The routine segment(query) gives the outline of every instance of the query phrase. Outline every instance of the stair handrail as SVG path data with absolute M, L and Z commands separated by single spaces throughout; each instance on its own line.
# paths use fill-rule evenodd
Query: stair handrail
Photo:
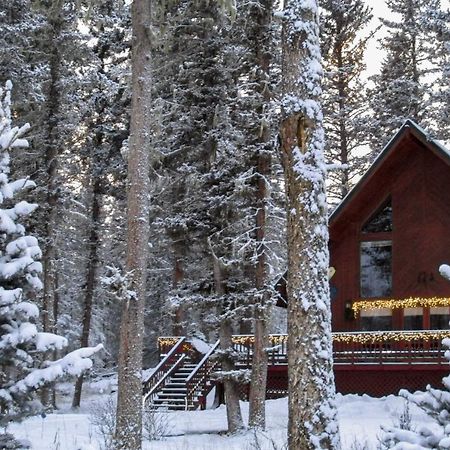
M 185 354 L 183 351 L 183 345 L 185 341 L 185 337 L 180 337 L 176 344 L 172 348 L 160 362 L 152 373 L 147 380 L 143 382 L 144 402 L 150 394 L 148 393 L 154 391 L 155 386 L 159 386 L 161 380 L 167 378 L 167 377 L 174 367 L 174 365 L 178 366 L 179 362 L 184 358 Z M 177 360 L 177 355 L 179 355 Z
M 174 372 L 178 369 L 186 356 L 186 355 L 182 354 L 178 359 L 164 375 L 159 380 L 149 391 L 144 394 L 143 402 L 146 403 L 147 399 L 153 396 L 158 392 L 160 387 L 172 374 Z
M 186 410 L 199 386 L 199 385 L 206 382 L 211 370 L 220 362 L 216 361 L 211 365 L 209 372 L 206 370 L 207 364 L 210 360 L 211 355 L 215 352 L 221 342 L 218 339 L 217 341 L 204 356 L 192 371 L 189 375 L 186 380 L 186 399 L 185 397 Z M 199 373 L 203 370 L 203 374 L 198 377 Z

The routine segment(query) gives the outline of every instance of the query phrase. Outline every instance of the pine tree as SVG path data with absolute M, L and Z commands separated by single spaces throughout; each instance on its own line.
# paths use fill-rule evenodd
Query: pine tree
M 448 449 L 450 441 L 450 376 L 445 376 L 442 381 L 445 390 L 438 389 L 428 386 L 425 392 L 417 392 L 413 393 L 403 390 L 400 391 L 400 395 L 406 399 L 410 404 L 414 404 L 424 411 L 426 415 L 433 420 L 433 427 L 426 425 L 411 426 L 410 420 L 406 425 L 401 419 L 398 426 L 386 427 L 383 428 L 384 434 L 382 438 L 383 448 L 388 448 L 391 450 L 401 450 L 407 448 L 413 448 L 418 450 L 433 449 Z M 447 350 L 445 354 L 446 358 L 450 360 L 450 339 L 446 338 L 441 342 Z
M 278 14 L 283 21 L 282 52 L 282 118 L 280 127 L 281 153 L 285 176 L 287 203 L 288 278 L 287 282 L 288 304 L 288 359 L 289 401 L 288 448 L 305 450 L 340 449 L 340 444 L 336 415 L 334 379 L 332 365 L 331 313 L 327 273 L 329 261 L 328 249 L 327 206 L 325 191 L 325 167 L 323 155 L 324 138 L 320 100 L 322 70 L 319 38 L 318 5 L 315 1 L 306 2 L 294 0 L 286 3 L 283 11 Z
M 337 170 L 333 170 L 328 173 L 328 196 L 330 202 L 338 202 L 343 199 L 365 168 L 365 158 L 361 154 L 362 147 L 367 143 L 364 121 L 368 109 L 366 91 L 362 77 L 365 65 L 363 60 L 368 41 L 372 38 L 373 33 L 361 38 L 361 35 L 372 18 L 371 9 L 361 0 L 328 0 L 321 3 L 321 44 L 324 68 L 323 95 L 322 99 L 324 119 L 324 128 L 326 137 L 325 146 L 325 158 L 330 165 L 346 166 Z
M 29 146 L 23 136 L 30 126 L 13 127 L 11 119 L 11 94 L 12 84 L 7 81 L 5 91 L 0 90 L 1 103 L 0 108 L 0 232 L 0 278 L 1 284 L 0 297 L 0 425 L 5 426 L 12 420 L 19 420 L 29 414 L 35 413 L 42 405 L 33 400 L 32 393 L 37 389 L 67 374 L 78 375 L 92 366 L 92 361 L 88 358 L 102 347 L 78 349 L 59 360 L 43 364 L 39 354 L 66 347 L 68 343 L 65 338 L 52 333 L 38 331 L 36 323 L 39 317 L 39 309 L 32 299 L 36 292 L 43 288 L 39 276 L 43 268 L 39 260 L 42 254 L 36 238 L 26 234 L 25 226 L 21 222 L 38 207 L 24 200 L 17 201 L 20 192 L 36 186 L 35 183 L 27 179 L 9 180 L 10 166 L 10 153 Z M 16 448 L 13 438 L 4 434 L 0 439 L 3 448 Z M 40 365 L 44 368 L 35 368 Z
M 391 11 L 400 17 L 398 22 L 383 19 L 382 23 L 388 30 L 388 35 L 380 42 L 386 51 L 380 73 L 370 78 L 375 86 L 369 92 L 370 105 L 373 111 L 373 118 L 370 122 L 368 129 L 372 149 L 375 156 L 407 118 L 413 120 L 418 124 L 427 125 L 430 121 L 432 108 L 430 102 L 430 97 L 432 90 L 432 82 L 430 76 L 436 71 L 435 60 L 433 54 L 434 36 L 424 26 L 423 18 L 429 5 L 429 0 L 388 0 L 387 4 Z
M 79 251 L 80 263 L 86 266 L 84 282 L 81 288 L 77 286 L 81 292 L 82 324 L 80 346 L 87 346 L 90 339 L 96 340 L 100 330 L 95 326 L 97 319 L 106 325 L 101 333 L 104 337 L 112 328 L 110 321 L 103 320 L 100 305 L 101 299 L 99 278 L 104 270 L 100 263 L 102 255 L 110 263 L 122 259 L 120 254 L 113 255 L 110 248 L 104 256 L 101 249 L 103 243 L 101 228 L 107 216 L 105 205 L 107 196 L 113 197 L 117 207 L 124 207 L 125 181 L 125 163 L 120 152 L 123 142 L 128 135 L 128 118 L 129 91 L 125 89 L 125 79 L 129 66 L 129 58 L 122 57 L 129 48 L 128 30 L 129 26 L 129 8 L 124 3 L 110 1 L 91 6 L 93 10 L 85 20 L 90 35 L 96 40 L 96 44 L 92 49 L 91 59 L 85 76 L 91 87 L 91 91 L 86 91 L 85 114 L 85 140 L 81 145 L 80 153 L 86 166 L 84 197 L 81 199 L 88 217 L 83 221 L 87 232 L 81 236 L 87 246 L 87 255 Z M 72 407 L 80 406 L 83 377 L 79 378 L 76 383 Z M 115 359 L 114 343 L 103 338 L 105 345 Z M 113 305 L 105 308 L 105 317 L 112 312 Z M 108 233 L 108 241 L 118 232 Z M 123 249 L 123 245 L 117 245 L 116 250 Z M 77 239 L 78 246 L 84 245 Z M 68 213 L 68 219 L 74 221 Z
M 432 84 L 432 89 L 430 93 L 430 103 L 428 119 L 426 123 L 428 129 L 437 139 L 446 140 L 450 139 L 450 39 L 450 9 L 443 10 L 441 4 L 440 0 L 430 0 L 428 3 L 421 21 L 424 31 L 433 37 L 432 56 L 435 65 L 434 80 Z

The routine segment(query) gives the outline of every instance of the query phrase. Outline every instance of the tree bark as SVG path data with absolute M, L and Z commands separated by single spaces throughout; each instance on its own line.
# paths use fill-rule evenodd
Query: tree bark
M 98 177 L 93 180 L 91 219 L 91 227 L 89 235 L 89 250 L 87 266 L 86 280 L 86 284 L 84 292 L 84 301 L 82 325 L 82 332 L 80 342 L 80 347 L 87 347 L 89 344 L 89 338 L 91 326 L 96 276 L 99 258 L 98 255 L 98 248 L 99 242 L 98 227 L 100 216 L 100 188 L 101 182 Z M 76 408 L 80 406 L 82 389 L 84 376 L 82 375 L 76 379 L 72 408 Z
M 141 449 L 142 442 L 142 382 L 141 377 L 144 328 L 144 312 L 148 251 L 149 227 L 149 158 L 151 135 L 149 127 L 151 110 L 151 33 L 150 29 L 151 17 L 151 2 L 147 0 L 134 0 L 132 4 L 132 27 L 133 31 L 132 52 L 132 93 L 131 124 L 128 161 L 128 203 L 127 220 L 128 224 L 126 269 L 131 279 L 131 288 L 135 295 L 123 303 L 120 335 L 117 422 L 115 438 L 116 449 L 127 450 Z
M 268 293 L 265 287 L 267 280 L 267 259 L 265 243 L 266 226 L 267 192 L 266 180 L 270 172 L 272 147 L 270 143 L 271 137 L 270 129 L 265 115 L 268 109 L 271 98 L 270 81 L 271 81 L 270 68 L 272 49 L 272 35 L 270 30 L 273 11 L 273 0 L 263 0 L 260 7 L 254 9 L 255 44 L 254 48 L 257 71 L 257 86 L 260 102 L 258 113 L 260 122 L 257 126 L 258 133 L 256 137 L 256 142 L 259 147 L 256 170 L 257 174 L 256 181 L 257 185 L 256 198 L 257 213 L 256 220 L 257 261 L 255 275 L 255 286 L 257 293 L 255 301 L 254 322 L 254 341 L 249 401 L 249 426 L 265 429 L 265 406 L 268 358 L 267 349 L 269 341 L 267 328 L 268 310 Z
M 255 287 L 257 291 L 257 295 L 255 300 L 254 323 L 254 340 L 249 402 L 249 426 L 265 429 L 265 404 L 267 380 L 267 374 L 268 358 L 267 349 L 269 342 L 267 328 L 268 310 L 268 296 L 264 286 L 267 281 L 266 265 L 267 257 L 265 248 L 266 202 L 267 193 L 266 178 L 269 172 L 270 160 L 267 155 L 260 154 L 258 158 L 258 179 L 257 202 L 258 209 L 256 218 L 258 258 L 255 276 Z
M 230 377 L 226 377 L 223 381 L 227 414 L 228 430 L 231 433 L 235 433 L 244 427 L 239 401 L 238 383 Z M 221 361 L 222 371 L 228 372 L 235 370 L 235 365 L 231 353 L 233 352 L 232 335 L 232 325 L 231 320 L 226 317 L 222 317 L 220 324 L 219 334 L 220 346 L 222 353 Z M 224 276 L 220 261 L 213 253 L 214 286 L 216 294 L 223 297 L 225 293 L 224 284 Z
M 317 2 L 304 2 L 296 0 L 288 0 L 285 6 L 282 39 L 282 90 L 281 155 L 284 169 L 287 198 L 288 272 L 287 292 L 288 296 L 288 352 L 289 404 L 288 447 L 297 450 L 340 449 L 340 444 L 334 399 L 335 393 L 332 365 L 331 316 L 327 274 L 329 262 L 328 248 L 327 207 L 324 182 L 325 174 L 323 155 L 323 135 L 321 106 L 319 102 L 321 69 Z
M 47 16 L 47 20 L 51 30 L 50 39 L 50 47 L 48 51 L 50 78 L 46 101 L 46 114 L 45 121 L 46 127 L 45 144 L 46 191 L 44 233 L 45 241 L 42 259 L 43 273 L 42 325 L 44 332 L 55 332 L 58 306 L 55 299 L 56 285 L 56 228 L 58 216 L 58 160 L 59 156 L 58 127 L 58 117 L 61 101 L 59 86 L 61 79 L 61 54 L 58 42 L 62 32 L 63 20 L 62 14 L 63 2 L 59 0 L 52 3 Z M 41 391 L 41 400 L 44 406 L 56 408 L 54 387 L 44 387 Z M 50 353 L 45 357 L 52 359 Z

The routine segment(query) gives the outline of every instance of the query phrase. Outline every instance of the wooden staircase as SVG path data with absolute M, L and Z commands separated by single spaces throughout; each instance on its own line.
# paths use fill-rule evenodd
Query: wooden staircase
M 196 366 L 187 359 L 184 364 L 177 369 L 169 378 L 167 382 L 161 390 L 157 392 L 155 397 L 151 400 L 151 407 L 156 409 L 177 410 L 189 410 L 196 409 L 196 404 L 186 405 L 186 396 L 187 392 L 186 381 Z
M 204 409 L 206 405 L 206 397 L 215 384 L 211 379 L 211 373 L 220 366 L 213 355 L 219 344 L 218 340 L 205 355 L 195 352 L 190 344 L 186 341 L 185 337 L 181 337 L 169 352 L 165 355 L 152 374 L 143 384 L 144 403 L 157 410 L 175 411 L 180 410 L 194 410 L 198 408 Z

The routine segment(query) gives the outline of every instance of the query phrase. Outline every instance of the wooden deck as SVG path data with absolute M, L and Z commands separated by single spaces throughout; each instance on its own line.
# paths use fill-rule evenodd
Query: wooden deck
M 411 390 L 424 389 L 429 384 L 439 387 L 443 376 L 450 371 L 448 360 L 444 356 L 445 350 L 442 345 L 442 339 L 450 336 L 450 330 L 424 330 L 420 331 L 356 332 L 333 333 L 333 350 L 334 368 L 337 390 L 342 393 L 353 393 L 379 396 L 398 392 L 402 387 Z M 275 334 L 270 336 L 267 397 L 272 398 L 286 395 L 288 379 L 287 366 L 287 334 Z M 176 362 L 183 353 L 198 366 L 192 378 L 196 385 L 209 382 L 208 375 L 212 369 L 210 359 L 215 350 L 210 351 L 207 357 L 196 350 L 187 338 L 180 343 L 180 337 L 166 336 L 159 338 L 160 355 L 162 359 L 171 352 L 174 346 L 178 346 Z M 251 368 L 254 338 L 252 335 L 234 335 L 233 345 L 238 354 L 237 366 L 241 368 Z M 213 346 L 217 348 L 218 342 Z

